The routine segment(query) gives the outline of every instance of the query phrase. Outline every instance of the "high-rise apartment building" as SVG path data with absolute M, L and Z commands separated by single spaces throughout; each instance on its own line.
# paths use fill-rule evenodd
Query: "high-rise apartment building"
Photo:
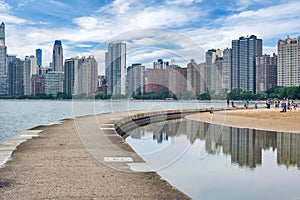
M 139 64 L 133 64 L 127 68 L 127 78 L 128 90 L 127 94 L 131 95 L 134 94 L 141 94 L 145 92 L 145 66 L 141 65 L 143 64 L 137 63 Z
M 108 46 L 108 51 L 105 57 L 106 59 L 105 64 L 106 62 L 106 68 L 105 72 L 107 79 L 107 93 L 110 95 L 126 95 L 126 43 L 125 43 L 121 41 L 113 41 L 115 42 L 110 42 Z
M 53 94 L 51 95 L 56 96 L 58 92 L 63 92 L 63 88 L 64 72 L 56 71 L 52 72 L 50 72 L 45 75 L 45 93 L 48 94 Z
M 95 95 L 98 89 L 98 64 L 93 56 L 88 56 L 90 57 L 83 57 L 79 59 L 78 64 L 79 68 L 78 75 L 78 87 L 78 94 L 83 95 L 89 96 L 91 95 Z M 76 85 L 76 80 L 75 83 Z
M 24 62 L 24 83 L 23 81 L 24 87 L 24 94 L 26 95 L 30 95 L 31 93 L 31 74 L 32 76 L 31 69 L 31 60 L 29 56 L 26 56 Z
M 178 66 L 179 67 L 171 68 L 173 67 L 168 67 L 167 69 L 169 72 L 169 87 L 168 85 L 169 90 L 171 93 L 176 95 L 176 96 L 184 94 L 184 93 L 187 89 L 187 68 L 182 68 Z
M 79 57 L 76 57 L 68 59 L 65 60 L 64 71 L 64 92 L 68 94 L 74 95 L 78 95 L 78 78 L 79 64 L 78 66 Z
M 34 95 L 41 94 L 45 94 L 45 75 L 34 74 L 33 76 L 32 74 L 31 81 L 31 94 Z
M 207 89 L 210 91 L 215 91 L 219 90 L 221 83 L 221 72 L 219 68 L 222 65 L 217 66 L 215 62 L 218 59 L 220 63 L 220 59 L 222 56 L 222 52 L 220 49 L 216 50 L 215 49 L 211 49 L 206 52 L 206 75 L 206 81 Z
M 170 94 L 169 93 L 169 75 L 168 70 L 162 69 L 148 69 L 146 72 L 146 84 L 145 91 L 148 93 L 153 92 L 158 96 L 162 95 L 162 93 Z
M 39 67 L 43 66 L 42 65 L 42 50 L 40 49 L 36 49 L 36 65 Z
M 187 65 L 187 90 L 197 95 L 204 93 L 205 93 L 206 89 L 205 76 L 206 75 L 205 68 L 205 63 L 199 64 L 198 64 L 192 59 Z
M 277 57 L 274 53 L 272 58 L 270 55 L 265 54 L 265 55 L 260 56 L 256 57 L 256 92 L 264 92 L 272 87 L 277 85 Z
M 277 68 L 278 76 L 277 78 L 279 87 L 280 86 L 299 86 L 300 84 L 300 36 L 296 39 L 297 38 L 293 38 L 293 39 L 288 36 L 286 40 L 279 40 L 278 43 L 278 64 Z
M 256 56 L 262 56 L 262 39 L 257 39 L 257 36 L 253 35 L 249 37 L 241 37 L 237 40 L 232 40 L 232 48 L 231 81 L 231 89 L 239 88 L 239 89 L 251 91 L 255 94 L 256 88 Z
M 58 71 L 63 72 L 63 53 L 62 42 L 60 40 L 56 40 L 54 43 L 53 49 L 52 62 L 52 70 L 54 71 Z
M 8 94 L 11 95 L 24 95 L 24 61 L 18 58 L 16 58 L 16 59 L 10 62 L 9 65 L 8 69 L 9 85 L 9 90 Z
M 9 86 L 8 83 L 8 65 L 6 60 L 7 56 L 7 48 L 5 45 L 5 24 L 2 22 L 0 26 L 0 95 L 7 95 L 8 93 Z
M 231 54 L 232 50 L 229 48 L 227 48 L 223 50 L 222 70 L 222 87 L 227 91 L 231 91 Z

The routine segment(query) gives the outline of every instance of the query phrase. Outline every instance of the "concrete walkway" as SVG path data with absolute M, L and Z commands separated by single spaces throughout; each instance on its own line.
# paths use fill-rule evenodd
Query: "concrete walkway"
M 35 137 L 19 145 L 12 155 L 12 160 L 8 161 L 4 167 L 0 169 L 0 199 L 188 199 L 190 198 L 170 185 L 157 174 L 154 172 L 142 172 L 138 173 L 133 171 L 147 171 L 147 166 L 144 162 L 124 141 L 122 137 L 117 134 L 114 129 L 114 123 L 119 119 L 129 114 L 127 113 L 114 113 L 95 116 L 89 116 L 66 120 L 61 123 L 50 126 L 41 126 L 33 129 L 34 133 L 39 134 L 39 137 Z M 42 130 L 41 134 L 38 130 Z

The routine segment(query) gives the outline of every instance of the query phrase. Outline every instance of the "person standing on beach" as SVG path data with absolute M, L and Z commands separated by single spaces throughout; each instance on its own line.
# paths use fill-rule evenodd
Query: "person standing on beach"
M 235 108 L 235 105 L 233 100 L 232 99 L 231 104 L 232 108 Z
M 231 100 L 227 99 L 227 107 L 229 107 L 230 101 Z
M 280 112 L 286 112 L 287 110 L 287 108 L 286 97 L 284 97 L 281 103 L 282 111 Z

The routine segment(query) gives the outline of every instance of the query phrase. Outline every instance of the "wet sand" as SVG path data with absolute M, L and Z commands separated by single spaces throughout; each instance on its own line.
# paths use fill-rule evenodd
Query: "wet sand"
M 284 113 L 279 111 L 281 109 L 270 108 L 272 109 L 247 109 L 235 110 L 223 111 L 211 113 L 208 112 L 195 114 L 186 116 L 186 118 L 192 120 L 205 122 L 209 123 L 218 124 L 234 127 L 247 128 L 263 130 L 268 130 L 272 131 L 300 133 L 300 109 L 294 110 L 290 110 Z
M 77 131 L 78 131 L 73 119 L 65 120 L 60 124 L 35 128 L 43 131 L 40 135 L 23 143 L 17 147 L 12 156 L 13 159 L 6 164 L 6 166 L 0 169 L 0 199 L 86 199 L 190 199 L 190 198 L 172 186 L 155 172 L 149 172 L 133 173 L 116 170 L 104 164 L 94 157 L 84 145 Z M 104 145 L 102 149 L 100 153 L 111 155 L 112 151 L 109 148 L 112 144 L 117 146 L 121 149 L 125 149 L 133 158 L 139 161 L 139 159 L 135 152 L 126 144 L 122 138 L 109 128 L 104 128 L 110 131 L 110 144 L 105 141 L 94 141 L 96 145 L 99 142 Z M 112 114 L 101 115 L 98 119 L 106 124 L 111 123 Z M 86 124 L 87 131 L 91 131 L 89 125 L 90 124 Z M 82 119 L 88 119 L 87 121 L 92 121 L 87 118 L 83 117 Z

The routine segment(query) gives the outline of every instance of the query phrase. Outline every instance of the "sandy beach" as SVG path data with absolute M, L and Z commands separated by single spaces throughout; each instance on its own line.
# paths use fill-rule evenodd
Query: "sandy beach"
M 263 130 L 268 130 L 272 131 L 300 133 L 300 109 L 296 110 L 290 110 L 286 112 L 280 112 L 280 109 L 270 108 L 272 109 L 266 109 L 244 109 L 224 111 L 215 112 L 211 113 L 207 112 L 190 115 L 186 116 L 187 119 L 206 122 L 208 123 L 219 124 L 234 127 L 247 128 Z
M 155 172 L 141 172 L 137 173 L 123 172 L 109 167 L 101 162 L 89 152 L 94 149 L 87 149 L 83 144 L 83 140 L 84 135 L 78 135 L 78 122 L 74 123 L 74 119 L 65 120 L 60 124 L 49 126 L 42 126 L 34 129 L 43 130 L 40 136 L 29 140 L 19 145 L 12 155 L 12 160 L 8 162 L 4 168 L 0 168 L 0 199 L 15 199 L 13 200 L 24 199 L 190 199 L 190 198 L 172 186 Z M 104 140 L 100 141 L 101 137 L 94 139 L 85 143 L 97 144 L 95 148 L 99 153 L 107 155 L 113 155 L 112 153 L 121 153 L 130 155 L 137 162 L 141 162 L 139 156 L 126 144 L 122 138 L 109 128 L 105 128 L 107 131 L 105 138 L 109 138 L 110 142 Z M 104 137 L 101 132 L 92 130 L 89 123 L 94 118 L 82 117 L 82 122 L 87 133 L 95 133 L 95 137 L 99 136 Z M 98 115 L 98 119 L 100 123 L 113 123 L 111 114 Z M 116 146 L 123 151 L 112 151 L 112 146 Z

